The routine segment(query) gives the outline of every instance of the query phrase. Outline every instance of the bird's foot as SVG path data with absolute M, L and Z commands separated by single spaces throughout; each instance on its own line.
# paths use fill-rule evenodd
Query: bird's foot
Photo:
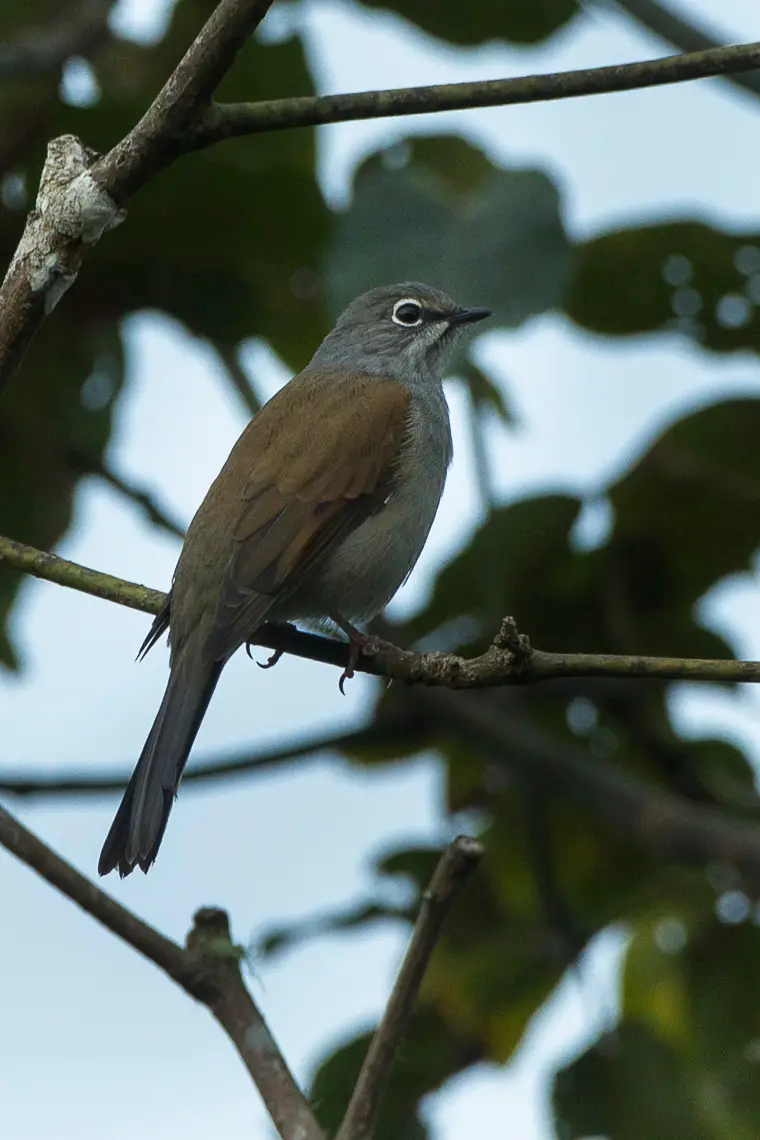
M 256 664 L 263 669 L 269 669 L 276 665 L 280 659 L 286 652 L 284 649 L 275 649 L 264 663 L 256 661 Z M 288 623 L 284 622 L 282 623 L 265 623 L 258 632 L 281 629 L 283 632 L 295 628 Z M 252 648 L 261 644 L 255 640 L 245 641 L 245 650 L 250 660 L 254 660 Z
M 359 630 L 352 624 L 338 615 L 329 615 L 331 619 L 345 634 L 348 639 L 349 651 L 349 660 L 341 675 L 338 683 L 341 694 L 345 695 L 344 683 L 354 677 L 357 665 L 364 649 L 372 639 L 371 636 Z

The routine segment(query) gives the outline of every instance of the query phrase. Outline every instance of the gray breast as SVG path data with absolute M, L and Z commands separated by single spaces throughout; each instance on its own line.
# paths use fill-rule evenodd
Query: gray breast
M 452 455 L 452 446 L 448 410 L 440 384 L 414 395 L 407 438 L 400 458 L 398 479 L 391 495 L 382 509 L 370 517 L 347 538 L 329 559 L 314 586 L 292 601 L 299 609 L 291 617 L 320 617 L 334 612 L 351 621 L 365 620 L 377 613 L 388 603 L 412 570 L 423 548 L 439 505 Z

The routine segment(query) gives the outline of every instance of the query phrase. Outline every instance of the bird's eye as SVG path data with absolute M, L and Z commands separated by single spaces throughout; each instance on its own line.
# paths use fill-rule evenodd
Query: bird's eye
M 394 305 L 392 313 L 392 320 L 399 325 L 406 327 L 413 327 L 421 324 L 423 318 L 422 309 L 418 302 L 411 299 L 404 299 L 399 301 Z

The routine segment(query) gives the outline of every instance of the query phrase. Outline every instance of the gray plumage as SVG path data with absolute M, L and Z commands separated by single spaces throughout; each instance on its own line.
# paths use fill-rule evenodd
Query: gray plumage
M 345 625 L 370 618 L 387 604 L 414 567 L 429 534 L 441 497 L 452 452 L 448 410 L 442 389 L 442 377 L 461 325 L 489 315 L 485 309 L 463 309 L 438 290 L 417 282 L 373 289 L 349 304 L 306 368 L 271 400 L 245 429 L 190 525 L 165 609 L 157 617 L 142 649 L 145 653 L 169 627 L 171 649 L 170 676 L 164 698 L 101 853 L 99 873 L 118 868 L 122 877 L 139 865 L 146 872 L 156 857 L 187 758 L 224 664 L 264 621 L 333 619 Z

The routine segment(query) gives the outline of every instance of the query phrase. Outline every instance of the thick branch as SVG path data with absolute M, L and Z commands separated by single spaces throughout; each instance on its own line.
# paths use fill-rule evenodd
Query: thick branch
M 118 202 L 124 202 L 160 170 L 171 163 L 179 154 L 188 149 L 187 140 L 194 132 L 196 123 L 202 120 L 210 104 L 214 91 L 234 62 L 237 55 L 264 18 L 274 0 L 220 0 L 209 19 L 149 109 L 127 136 L 101 159 L 93 173 L 98 183 Z
M 165 972 L 185 992 L 207 1007 L 234 1043 L 265 1104 L 282 1140 L 325 1140 L 304 1097 L 293 1078 L 261 1014 L 242 981 L 239 952 L 231 942 L 227 915 L 213 908 L 198 911 L 185 949 L 169 940 L 103 892 L 50 849 L 6 811 L 0 807 L 0 844 L 101 924 Z
M 102 159 L 74 136 L 63 136 L 50 142 L 34 210 L 29 214 L 22 238 L 0 291 L 0 392 L 17 367 L 39 327 L 77 277 L 87 247 L 95 244 L 106 230 L 120 223 L 125 216 L 121 206 L 137 189 L 186 149 L 190 121 L 202 119 L 217 85 L 272 4 L 272 0 L 222 0 L 139 124 Z
M 743 45 L 733 45 L 648 61 L 526 77 L 279 100 L 213 106 L 193 132 L 192 146 L 204 147 L 232 137 L 290 128 L 359 120 L 559 100 L 566 98 L 626 91 L 722 75 L 727 76 L 760 68 L 760 42 Z
M 715 682 L 760 683 L 760 661 L 694 659 L 646 656 L 547 652 L 532 648 L 526 638 L 518 633 L 512 619 L 506 618 L 492 646 L 479 657 L 467 659 L 451 653 L 406 651 L 377 638 L 369 638 L 356 669 L 402 682 L 455 689 L 479 689 L 515 684 L 526 684 L 562 677 L 604 677 Z M 110 576 L 0 536 L 0 562 L 32 575 L 147 613 L 158 613 L 166 596 L 155 590 Z M 303 632 L 288 625 L 265 625 L 257 632 L 253 644 L 344 668 L 348 662 L 348 648 L 344 642 Z
M 392 1070 L 397 1051 L 403 1040 L 426 969 L 439 936 L 444 919 L 457 893 L 472 874 L 483 853 L 481 845 L 471 837 L 459 836 L 450 845 L 440 860 L 429 886 L 422 896 L 422 903 L 412 937 L 383 1017 L 371 1042 L 339 1133 L 337 1140 L 368 1140 L 373 1134 L 382 1098 Z
M 182 154 L 238 135 L 344 121 L 533 102 L 632 89 L 751 70 L 760 66 L 760 44 L 730 46 L 652 61 L 549 75 L 331 96 L 298 98 L 227 106 L 212 104 L 214 90 L 270 7 L 272 0 L 222 0 L 146 113 L 125 138 L 101 159 L 71 135 L 51 141 L 36 203 L 0 292 L 0 391 L 18 365 L 40 325 L 77 277 L 86 249 L 125 217 L 122 207 L 137 190 Z
M 90 169 L 96 155 L 74 136 L 65 135 L 49 142 L 35 207 L 28 216 L 23 234 L 0 290 L 0 392 L 18 365 L 38 329 L 76 279 L 87 247 L 97 242 L 104 232 L 120 223 L 124 216 L 110 195 L 94 182 Z

